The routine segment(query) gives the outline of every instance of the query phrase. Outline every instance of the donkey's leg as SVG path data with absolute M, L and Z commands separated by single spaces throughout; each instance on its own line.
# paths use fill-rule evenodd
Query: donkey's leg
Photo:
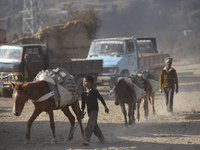
M 125 122 L 125 126 L 127 126 L 127 113 L 125 108 L 125 104 L 120 104 L 122 112 L 124 116 Z
M 135 121 L 134 116 L 134 108 L 133 103 L 129 103 L 128 106 L 128 110 L 129 108 L 128 113 L 129 121 L 129 125 L 135 124 L 134 123 L 134 119 Z
M 31 136 L 30 137 L 31 128 L 32 124 L 37 117 L 42 111 L 40 111 L 40 110 L 35 108 L 33 113 L 31 117 L 29 119 L 27 123 L 27 126 L 25 138 L 25 142 L 24 143 L 25 145 L 29 143 Z
M 135 123 L 135 119 L 134 112 L 135 107 L 133 103 L 129 103 L 128 106 L 128 113 L 129 121 L 129 125 L 133 125 Z
M 131 103 L 128 103 L 128 111 L 129 125 L 133 124 L 132 123 L 132 109 L 131 111 L 132 107 Z
M 53 139 L 51 140 L 51 144 L 55 144 L 56 142 L 56 136 L 55 129 L 54 116 L 53 110 L 49 111 L 48 110 L 50 122 L 51 131 L 52 129 Z
M 148 101 L 146 97 L 144 99 L 143 109 L 144 107 L 144 116 L 146 120 L 148 116 Z
M 136 103 L 137 107 L 137 119 L 139 122 L 140 118 L 140 107 L 141 99 L 140 102 Z
M 154 92 L 151 97 L 152 104 L 153 112 L 154 117 L 156 115 L 155 111 L 154 102 Z
M 147 99 L 146 104 L 146 115 L 148 119 L 149 113 L 149 101 Z
M 72 140 L 73 138 L 73 133 L 75 122 L 75 118 L 70 111 L 68 106 L 67 105 L 61 108 L 61 109 L 63 112 L 68 118 L 70 122 L 71 126 L 70 125 L 70 130 L 68 138 L 68 140 Z
M 75 113 L 80 126 L 82 136 L 84 136 L 84 131 L 82 123 L 81 119 L 82 121 L 81 115 L 80 117 L 81 112 L 79 104 L 79 101 L 74 102 L 72 105 L 71 105 L 74 112 Z
M 135 124 L 135 115 L 136 103 L 133 103 L 132 110 L 132 124 Z

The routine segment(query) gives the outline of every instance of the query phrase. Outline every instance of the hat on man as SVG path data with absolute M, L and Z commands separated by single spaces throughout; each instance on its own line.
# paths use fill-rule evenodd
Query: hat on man
M 165 63 L 171 62 L 171 64 L 173 59 L 171 57 L 167 57 L 165 60 Z

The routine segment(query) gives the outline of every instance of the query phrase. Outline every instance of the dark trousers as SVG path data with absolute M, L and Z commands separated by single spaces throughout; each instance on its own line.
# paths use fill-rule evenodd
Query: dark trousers
M 166 99 L 167 112 L 173 112 L 173 104 L 174 90 L 174 86 L 170 87 L 165 87 L 164 89 L 165 101 Z
M 85 129 L 85 134 L 84 136 L 85 140 L 90 141 L 90 137 L 92 136 L 92 132 L 93 133 L 97 136 L 100 141 L 104 141 L 104 137 L 97 123 L 98 113 L 98 111 L 95 111 L 95 110 L 91 112 L 90 111 L 89 118 L 87 125 Z

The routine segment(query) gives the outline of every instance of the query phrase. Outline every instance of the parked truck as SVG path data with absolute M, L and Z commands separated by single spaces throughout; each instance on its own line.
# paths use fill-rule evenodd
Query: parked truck
M 104 83 L 109 81 L 111 76 L 119 75 L 121 74 L 125 75 L 125 74 L 129 75 L 132 72 L 136 72 L 142 69 L 147 69 L 160 70 L 163 66 L 164 68 L 164 59 L 169 56 L 168 54 L 164 53 L 158 53 L 157 48 L 156 42 L 156 38 L 154 37 L 142 37 L 138 38 L 132 37 L 124 37 L 122 38 L 111 38 L 97 39 L 92 42 L 89 51 L 87 59 L 89 60 L 92 59 L 102 59 L 103 61 L 103 72 L 99 75 L 98 80 L 99 83 Z
M 47 69 L 51 69 L 59 67 L 65 68 L 71 75 L 73 75 L 80 92 L 81 89 L 82 91 L 82 80 L 84 75 L 89 74 L 95 77 L 97 77 L 100 72 L 101 74 L 102 70 L 102 60 L 96 59 L 60 59 L 50 59 L 47 45 L 43 44 L 27 44 L 23 45 L 4 45 L 0 46 L 0 92 L 2 96 L 10 96 L 12 91 L 10 81 L 15 82 L 17 82 L 32 81 L 36 75 L 39 71 Z

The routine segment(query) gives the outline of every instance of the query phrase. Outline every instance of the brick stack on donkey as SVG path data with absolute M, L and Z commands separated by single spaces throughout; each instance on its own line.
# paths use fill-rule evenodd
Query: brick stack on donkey
M 35 78 L 36 81 L 24 83 L 12 83 L 13 93 L 12 98 L 13 96 L 14 103 L 13 112 L 15 116 L 20 116 L 26 102 L 30 99 L 33 103 L 35 107 L 34 111 L 27 123 L 27 126 L 25 138 L 25 144 L 28 144 L 31 136 L 30 137 L 31 126 L 34 121 L 38 116 L 41 112 L 46 111 L 49 115 L 50 121 L 50 125 L 53 135 L 52 143 L 55 143 L 56 141 L 55 127 L 53 110 L 57 109 L 61 109 L 68 118 L 71 124 L 70 131 L 68 139 L 73 139 L 73 134 L 75 122 L 75 118 L 69 110 L 69 106 L 71 106 L 77 118 L 80 123 L 81 132 L 83 137 L 84 130 L 82 125 L 80 113 L 81 111 L 79 105 L 77 89 L 75 82 L 68 72 L 62 68 L 58 68 L 51 70 L 47 70 L 39 72 Z

